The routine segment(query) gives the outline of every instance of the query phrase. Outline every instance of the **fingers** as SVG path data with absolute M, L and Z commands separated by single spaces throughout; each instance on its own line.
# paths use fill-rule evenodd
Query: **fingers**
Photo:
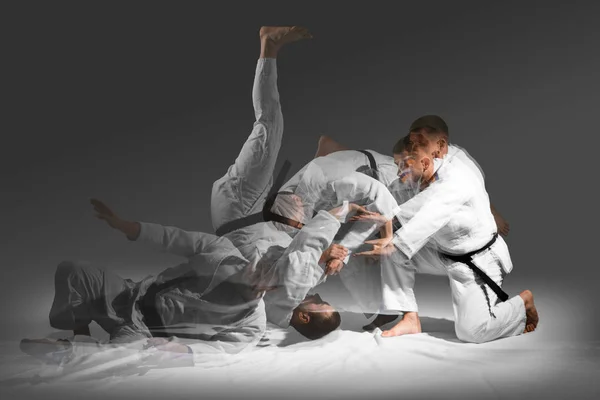
M 357 213 L 362 214 L 367 214 L 371 211 L 368 211 L 365 207 L 355 204 L 355 208 Z
M 369 221 L 374 219 L 374 217 L 364 214 L 360 214 L 362 215 L 356 215 L 348 219 L 352 222 L 359 221 Z
M 333 269 L 328 263 L 325 269 L 325 274 L 329 276 L 333 275 L 334 273 Z
M 329 255 L 330 258 L 344 259 L 348 254 L 348 249 L 345 247 L 341 245 L 337 244 L 333 244 L 330 248 Z
M 101 201 L 97 199 L 91 197 L 90 202 L 95 208 L 107 208 L 107 206 Z
M 347 251 L 347 248 L 345 246 L 338 244 L 332 244 L 331 247 L 332 249 L 336 249 L 345 250 Z
M 370 250 L 372 251 L 367 251 L 356 253 L 355 252 L 354 256 L 377 256 L 378 254 L 376 250 Z
M 101 201 L 97 199 L 91 197 L 90 202 L 94 207 L 94 211 L 98 214 L 96 216 L 102 219 L 107 219 L 105 218 L 99 217 L 99 215 L 101 215 L 105 217 L 116 217 L 115 213 L 107 206 Z
M 334 248 L 330 253 L 330 258 L 339 259 L 344 259 L 348 254 L 348 250 L 344 248 L 340 249 L 338 248 Z
M 505 223 L 500 226 L 499 233 L 503 236 L 508 236 L 510 228 L 509 227 L 508 223 Z
M 100 201 L 95 199 L 91 199 L 90 202 L 94 207 L 95 211 L 98 211 L 105 210 L 108 208 L 105 204 Z
M 344 265 L 342 261 L 337 259 L 333 259 L 335 260 L 330 260 L 327 264 L 327 266 L 325 272 L 328 275 L 334 275 L 338 274 L 341 269 L 342 269 Z

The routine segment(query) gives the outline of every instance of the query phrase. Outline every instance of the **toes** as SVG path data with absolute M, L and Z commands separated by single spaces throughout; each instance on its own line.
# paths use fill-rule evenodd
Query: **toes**
M 310 38 L 314 37 L 310 33 L 307 28 L 304 27 L 294 26 L 289 30 L 296 33 L 302 38 Z

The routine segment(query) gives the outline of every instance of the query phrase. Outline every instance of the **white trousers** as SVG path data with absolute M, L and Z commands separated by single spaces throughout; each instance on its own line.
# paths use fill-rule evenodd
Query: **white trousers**
M 480 343 L 520 334 L 524 331 L 526 318 L 524 303 L 521 297 L 517 295 L 504 302 L 499 302 L 496 294 L 465 264 L 452 261 L 438 254 L 433 247 L 425 247 L 410 260 L 407 260 L 399 250 L 389 257 L 381 257 L 382 297 L 382 311 L 394 312 L 417 311 L 413 289 L 415 272 L 424 271 L 437 274 L 443 268 L 448 276 L 451 290 L 455 323 L 455 331 L 459 339 L 468 342 Z M 473 257 L 473 262 L 495 282 L 500 286 L 507 271 L 513 268 L 506 244 L 502 237 L 498 237 L 495 243 L 488 249 Z
M 215 230 L 226 223 L 246 216 L 261 211 L 266 197 L 273 183 L 273 172 L 281 144 L 284 126 L 277 84 L 277 72 L 276 59 L 270 58 L 260 58 L 257 63 L 252 95 L 256 121 L 250 134 L 234 163 L 228 168 L 227 173 L 213 184 L 211 199 L 211 214 L 213 226 Z

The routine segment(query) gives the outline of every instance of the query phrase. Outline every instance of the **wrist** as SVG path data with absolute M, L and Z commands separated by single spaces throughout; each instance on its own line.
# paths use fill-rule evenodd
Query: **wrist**
M 122 229 L 120 229 L 126 236 L 129 240 L 133 241 L 137 240 L 140 234 L 141 228 L 139 222 L 131 221 L 122 221 L 121 225 Z

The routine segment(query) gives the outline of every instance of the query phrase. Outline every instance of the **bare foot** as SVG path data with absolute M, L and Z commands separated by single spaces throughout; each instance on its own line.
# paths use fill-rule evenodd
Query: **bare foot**
M 531 332 L 535 330 L 537 326 L 539 321 L 539 317 L 535 306 L 532 292 L 528 290 L 524 290 L 520 295 L 524 301 L 526 313 L 526 325 L 525 329 L 523 333 Z
M 416 312 L 408 312 L 410 313 L 405 313 L 401 321 L 398 322 L 392 329 L 384 331 L 382 334 L 383 337 L 388 337 L 399 336 L 407 334 L 411 334 L 422 333 L 421 329 L 420 320 Z
M 363 327 L 362 329 L 366 331 L 372 331 L 376 328 L 380 328 L 380 327 L 397 319 L 399 315 L 397 315 L 378 314 L 376 318 L 370 323 L 364 326 Z
M 261 39 L 261 57 L 274 58 L 281 47 L 285 44 L 303 39 L 308 39 L 313 37 L 306 28 L 295 26 L 290 27 L 288 26 L 263 26 L 260 30 L 259 35 Z
M 334 152 L 344 150 L 350 149 L 346 147 L 337 142 L 333 139 L 327 136 L 321 136 L 319 139 L 317 152 L 314 157 L 315 158 L 327 155 Z

